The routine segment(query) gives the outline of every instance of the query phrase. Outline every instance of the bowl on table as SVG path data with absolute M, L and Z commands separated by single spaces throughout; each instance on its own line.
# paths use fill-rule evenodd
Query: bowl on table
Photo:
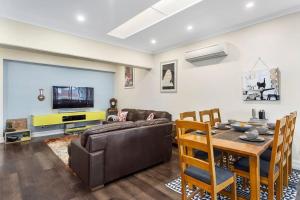
M 269 128 L 265 126 L 259 126 L 261 127 L 256 127 L 256 131 L 257 130 L 259 134 L 266 134 L 269 130 Z
M 237 120 L 229 119 L 228 122 L 229 124 L 233 124 L 237 122 Z
M 258 131 L 254 129 L 255 130 L 247 131 L 246 130 L 245 134 L 247 138 L 247 139 L 251 140 L 255 139 L 259 136 L 259 132 Z
M 275 128 L 275 123 L 267 123 L 268 128 L 272 130 L 276 129 Z
M 250 125 L 245 123 L 233 123 L 235 124 L 231 124 L 231 126 L 235 131 L 244 132 L 250 130 L 253 126 Z
M 216 123 L 215 128 L 218 129 L 223 130 L 227 130 L 231 128 L 228 124 L 229 123 L 222 123 L 218 122 L 220 123 Z

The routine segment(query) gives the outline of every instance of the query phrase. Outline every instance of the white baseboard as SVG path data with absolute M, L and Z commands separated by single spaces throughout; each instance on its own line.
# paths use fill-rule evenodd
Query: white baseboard
M 64 130 L 62 129 L 56 129 L 58 130 L 44 131 L 38 132 L 34 132 L 32 133 L 32 137 L 40 137 L 54 135 L 63 134 L 64 132 Z
M 298 160 L 294 160 L 293 159 L 292 164 L 293 169 L 300 170 L 300 161 Z

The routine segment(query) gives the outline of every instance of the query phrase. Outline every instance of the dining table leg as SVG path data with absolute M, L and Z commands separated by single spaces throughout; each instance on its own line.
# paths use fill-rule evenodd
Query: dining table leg
M 250 194 L 251 200 L 259 200 L 260 198 L 260 169 L 259 156 L 250 156 L 249 161 L 250 159 L 250 164 L 249 162 L 250 168 Z

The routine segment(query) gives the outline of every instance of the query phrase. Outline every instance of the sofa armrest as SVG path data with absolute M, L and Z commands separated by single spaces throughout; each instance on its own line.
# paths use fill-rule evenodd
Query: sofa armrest
M 69 147 L 69 165 L 72 170 L 76 173 L 83 182 L 91 188 L 91 189 L 96 188 L 103 186 L 104 182 L 104 150 L 99 151 L 91 153 L 90 153 L 83 147 L 81 145 L 79 140 L 74 140 L 76 141 L 72 141 Z

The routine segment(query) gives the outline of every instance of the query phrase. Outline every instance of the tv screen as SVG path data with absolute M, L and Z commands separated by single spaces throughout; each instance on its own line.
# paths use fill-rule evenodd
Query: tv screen
M 85 87 L 59 86 L 53 86 L 53 109 L 66 108 L 79 108 L 94 107 L 94 89 L 89 87 Z

